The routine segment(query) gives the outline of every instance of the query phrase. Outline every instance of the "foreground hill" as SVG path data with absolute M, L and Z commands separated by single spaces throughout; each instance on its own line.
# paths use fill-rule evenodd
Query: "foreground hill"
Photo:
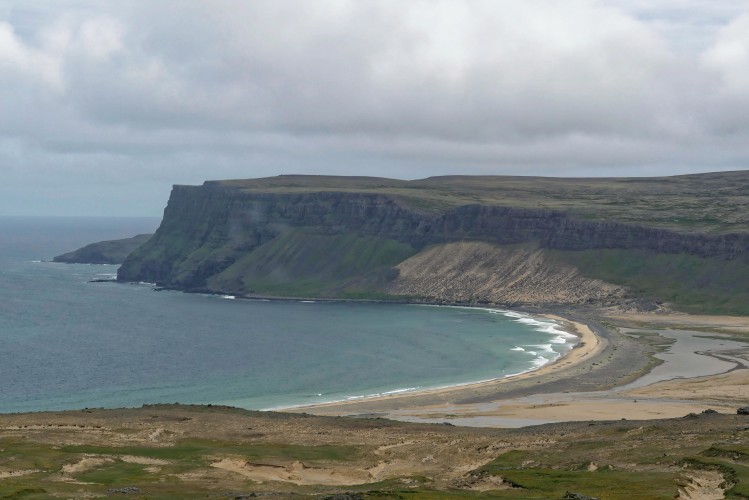
M 749 173 L 743 171 L 660 178 L 616 179 L 575 179 L 451 176 L 412 181 L 356 177 L 284 176 L 262 179 L 205 182 L 202 186 L 175 186 L 156 235 L 126 258 L 117 278 L 122 281 L 146 281 L 177 289 L 249 295 L 300 297 L 381 298 L 511 305 L 592 304 L 654 309 L 662 301 L 682 310 L 749 315 Z
M 137 498 L 247 498 L 266 495 L 273 498 L 408 499 L 460 498 L 593 498 L 620 499 L 723 498 L 746 498 L 749 493 L 749 450 L 746 445 L 748 416 L 705 413 L 667 421 L 573 422 L 515 429 L 482 429 L 423 424 L 408 424 L 378 419 L 335 418 L 248 411 L 222 407 L 159 405 L 138 409 L 77 411 L 0 415 L 0 498 L 92 498 L 104 496 L 127 496 Z

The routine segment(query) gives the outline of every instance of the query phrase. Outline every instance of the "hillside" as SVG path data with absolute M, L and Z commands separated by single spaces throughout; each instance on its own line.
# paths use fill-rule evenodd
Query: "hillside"
M 300 297 L 381 298 L 491 304 L 590 304 L 653 308 L 660 302 L 691 311 L 749 314 L 749 211 L 749 172 L 731 172 L 659 178 L 619 179 L 577 179 L 447 176 L 414 181 L 355 177 L 287 176 L 249 180 L 209 181 L 200 186 L 175 186 L 156 235 L 126 259 L 117 278 L 122 281 L 151 281 L 170 288 L 249 295 Z
M 120 497 L 177 499 L 194 498 L 248 498 L 252 497 L 338 499 L 443 499 L 484 498 L 530 499 L 593 498 L 636 500 L 714 498 L 745 498 L 749 493 L 749 450 L 743 440 L 749 417 L 714 413 L 692 414 L 680 419 L 647 421 L 574 422 L 513 429 L 482 429 L 433 424 L 409 424 L 379 419 L 319 417 L 206 406 L 156 405 L 135 409 L 73 411 L 0 415 L 0 498 L 77 498 Z M 581 496 L 564 496 L 571 491 Z

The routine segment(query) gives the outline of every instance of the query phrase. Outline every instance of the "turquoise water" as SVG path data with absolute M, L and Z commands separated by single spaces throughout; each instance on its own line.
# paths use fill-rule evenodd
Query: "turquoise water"
M 574 338 L 564 333 L 556 325 L 517 313 L 477 309 L 391 304 L 236 300 L 226 297 L 158 291 L 144 284 L 90 283 L 91 279 L 114 277 L 118 266 L 57 264 L 43 261 L 89 242 L 127 236 L 154 229 L 159 221 L 144 219 L 74 219 L 0 218 L 0 412 L 9 412 L 96 407 L 130 407 L 159 402 L 228 404 L 257 410 L 355 398 L 398 391 L 445 386 L 501 377 L 542 365 L 569 349 Z

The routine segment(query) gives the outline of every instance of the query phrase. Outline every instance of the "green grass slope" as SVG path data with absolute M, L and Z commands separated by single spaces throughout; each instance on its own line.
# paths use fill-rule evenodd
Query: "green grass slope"
M 309 297 L 378 298 L 385 295 L 377 291 L 392 277 L 392 267 L 414 254 L 416 250 L 409 245 L 392 240 L 350 233 L 333 235 L 319 234 L 302 229 L 294 229 L 282 234 L 251 252 L 208 281 L 208 287 L 215 290 L 278 296 Z
M 749 259 L 743 257 L 734 259 L 706 258 L 682 254 L 665 254 L 639 250 L 612 250 L 554 251 L 548 252 L 559 261 L 576 267 L 586 276 L 628 287 L 639 296 L 643 296 L 671 304 L 675 308 L 686 312 L 718 314 L 749 315 Z

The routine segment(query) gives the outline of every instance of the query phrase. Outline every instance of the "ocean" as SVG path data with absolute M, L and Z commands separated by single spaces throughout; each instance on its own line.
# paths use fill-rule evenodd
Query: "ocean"
M 53 256 L 96 241 L 126 237 L 155 230 L 159 220 L 144 218 L 68 218 L 0 217 L 0 413 L 104 407 L 135 407 L 151 403 L 184 403 L 223 404 L 252 409 L 271 409 L 469 383 L 524 372 L 550 362 L 569 350 L 576 340 L 551 321 L 516 312 L 487 309 L 396 304 L 305 301 L 268 301 L 154 290 L 153 285 L 91 282 L 116 276 L 117 266 L 48 263 Z

